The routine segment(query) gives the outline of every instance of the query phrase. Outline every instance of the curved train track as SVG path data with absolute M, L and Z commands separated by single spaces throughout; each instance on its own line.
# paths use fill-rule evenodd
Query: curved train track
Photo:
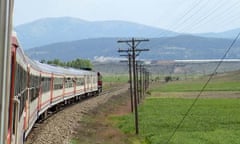
M 62 109 L 55 114 L 52 115 L 47 119 L 40 123 L 36 123 L 33 130 L 32 131 L 28 137 L 26 143 L 29 144 L 69 144 L 69 143 L 71 139 L 72 135 L 76 133 L 76 126 L 77 128 L 79 122 L 84 115 L 85 115 L 91 110 L 102 104 L 106 103 L 112 96 L 125 92 L 128 90 L 128 85 L 113 87 L 111 89 L 104 91 L 98 96 L 83 100 L 78 103 L 76 103 Z

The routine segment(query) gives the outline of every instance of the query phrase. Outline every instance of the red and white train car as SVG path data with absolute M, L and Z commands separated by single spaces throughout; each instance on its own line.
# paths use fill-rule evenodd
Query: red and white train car
M 90 96 L 95 95 L 102 91 L 101 74 L 96 72 L 81 70 L 70 68 L 66 68 L 44 64 L 40 63 L 36 61 L 33 61 L 26 56 L 20 47 L 15 34 L 12 39 L 12 53 L 11 76 L 11 87 L 10 98 L 11 96 L 9 115 L 9 123 L 8 144 L 23 144 L 25 139 L 38 119 L 43 118 L 47 115 L 48 111 L 53 108 L 57 108 L 58 106 L 70 103 L 71 101 L 78 100 L 82 97 L 86 97 Z

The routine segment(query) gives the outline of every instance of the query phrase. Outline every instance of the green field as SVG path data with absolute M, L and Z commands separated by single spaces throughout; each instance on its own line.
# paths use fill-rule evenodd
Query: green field
M 240 143 L 240 114 L 239 116 L 240 108 L 240 100 L 232 99 L 200 99 L 185 120 L 181 127 L 177 130 L 176 134 L 170 142 L 172 144 L 227 144 Z M 193 101 L 192 99 L 179 99 L 181 98 L 173 99 L 169 98 L 165 99 L 148 98 L 143 105 L 142 104 L 139 110 L 139 116 L 140 134 L 142 143 L 157 144 L 165 144 L 181 120 Z M 126 133 L 134 133 L 134 127 L 133 115 L 129 115 L 118 118 L 118 127 Z
M 168 83 L 160 85 L 151 89 L 150 91 L 159 92 L 193 92 L 200 91 L 209 78 L 209 76 L 206 77 L 197 79 L 189 79 L 185 81 L 175 81 Z M 227 74 L 220 74 L 214 77 L 213 78 L 209 83 L 205 90 L 206 91 L 240 91 L 240 83 L 239 85 L 240 80 L 239 73 L 231 73 Z
M 118 85 L 125 84 L 128 82 L 128 75 L 103 75 L 103 80 L 102 78 L 103 84 L 103 88 L 104 90 L 109 89 L 113 87 Z
M 204 85 L 204 83 L 196 81 L 192 81 L 194 82 L 181 82 L 169 83 L 164 85 L 160 85 L 160 86 L 153 89 L 153 91 L 170 92 L 189 92 L 200 91 Z M 227 82 L 224 81 L 220 82 L 212 82 L 206 87 L 205 91 L 240 91 L 240 86 L 239 82 Z
M 149 97 L 145 99 L 143 104 L 140 105 L 139 110 L 139 125 L 140 133 L 138 137 L 133 135 L 135 131 L 134 126 L 134 115 L 130 114 L 125 116 L 117 117 L 113 118 L 116 123 L 117 127 L 121 129 L 124 133 L 129 134 L 129 138 L 134 140 L 135 143 L 150 144 L 166 144 L 180 122 L 194 101 L 194 98 L 171 98 L 171 94 L 180 92 L 182 94 L 197 93 L 202 87 L 207 78 L 203 78 L 203 79 L 184 81 L 173 82 L 157 86 L 150 90 L 153 95 L 154 92 L 154 97 Z M 240 144 L 240 99 L 236 98 L 227 98 L 227 96 L 222 98 L 200 98 L 186 117 L 182 124 L 176 131 L 175 135 L 170 139 L 169 144 Z M 206 91 L 217 92 L 224 92 L 224 94 L 234 91 L 236 94 L 240 89 L 240 83 L 236 75 L 220 75 L 215 78 L 206 89 Z M 165 95 L 169 95 L 169 98 L 162 98 L 161 96 L 162 92 Z
M 129 78 L 128 79 L 128 75 L 104 75 L 103 78 L 103 82 L 113 82 L 111 83 L 118 82 L 127 82 Z

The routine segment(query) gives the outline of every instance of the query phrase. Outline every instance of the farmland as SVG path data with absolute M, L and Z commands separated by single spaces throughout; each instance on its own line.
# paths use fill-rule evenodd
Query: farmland
M 239 133 L 240 135 L 240 117 L 239 113 L 240 102 L 239 98 L 240 96 L 239 89 L 240 91 L 239 80 L 239 72 L 232 72 L 225 74 L 220 74 L 216 75 L 196 102 L 192 109 L 187 113 L 193 103 L 198 95 L 204 84 L 207 80 L 208 76 L 197 79 L 193 79 L 185 81 L 178 81 L 162 84 L 155 84 L 149 91 L 150 95 L 143 101 L 139 108 L 139 125 L 140 133 L 138 137 L 134 136 L 135 129 L 134 128 L 134 119 L 133 114 L 117 117 L 112 117 L 112 119 L 118 128 L 132 139 L 132 143 L 136 143 L 159 144 L 163 143 L 180 144 L 197 144 L 201 143 L 208 144 L 229 144 L 240 143 Z M 178 124 L 182 121 L 182 122 L 179 128 L 177 128 Z

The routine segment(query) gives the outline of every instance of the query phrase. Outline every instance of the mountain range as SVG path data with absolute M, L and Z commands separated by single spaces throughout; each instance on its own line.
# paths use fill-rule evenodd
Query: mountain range
M 164 34 L 164 36 L 175 36 L 179 34 L 169 31 L 140 24 L 122 21 L 98 21 L 92 22 L 74 18 L 66 17 L 62 17 L 60 18 L 48 18 L 42 19 L 29 23 L 21 25 L 15 27 L 15 31 L 16 31 L 24 49 L 27 49 L 43 45 L 59 42 L 86 39 L 97 38 L 129 37 L 159 37 Z
M 173 37 L 182 34 L 175 32 L 154 27 L 144 25 L 130 22 L 122 21 L 88 21 L 75 18 L 67 17 L 60 17 L 58 18 L 47 18 L 41 19 L 28 23 L 16 26 L 15 29 L 21 42 L 23 48 L 27 49 L 54 43 L 86 39 L 99 38 L 116 38 L 123 37 L 121 38 L 138 37 L 150 38 L 169 37 Z M 224 38 L 228 38 L 232 39 L 239 33 L 240 29 L 235 29 L 223 32 L 217 33 L 212 33 L 192 34 L 192 35 L 205 37 Z
M 139 45 L 139 48 L 147 48 L 151 50 L 140 55 L 140 59 L 163 60 L 169 60 L 180 59 L 184 60 L 191 59 L 221 59 L 224 54 L 229 46 L 231 45 L 232 41 L 231 39 L 213 38 L 208 38 L 200 37 L 189 35 L 179 35 L 181 36 L 158 38 L 153 38 L 148 42 L 143 43 Z M 119 57 L 118 48 L 124 49 L 128 49 L 128 44 L 118 44 L 117 42 L 118 38 L 97 38 L 93 39 L 80 40 L 68 42 L 64 42 L 47 45 L 27 50 L 26 52 L 31 58 L 39 60 L 45 59 L 46 60 L 51 60 L 56 58 L 62 60 L 67 61 L 78 58 L 90 59 L 93 60 L 95 56 L 114 57 Z M 227 56 L 227 58 L 235 59 L 240 58 L 240 42 L 237 41 Z
M 40 60 L 44 59 L 48 60 L 56 58 L 63 60 L 71 60 L 77 58 L 85 58 L 92 59 L 96 56 L 115 57 L 119 56 L 117 50 L 119 47 L 123 48 L 127 48 L 126 44 L 121 45 L 117 43 L 117 40 L 131 38 L 131 37 L 144 38 L 150 38 L 149 42 L 140 44 L 140 47 L 149 48 L 151 52 L 145 52 L 141 58 L 152 59 L 220 59 L 231 43 L 233 38 L 237 35 L 240 29 L 236 29 L 219 33 L 205 33 L 188 35 L 148 26 L 130 22 L 120 21 L 97 21 L 93 22 L 69 17 L 62 17 L 60 18 L 50 18 L 42 19 L 29 23 L 17 26 L 15 28 L 22 47 L 31 58 Z M 229 58 L 240 58 L 239 41 L 232 47 L 234 48 L 228 55 Z

